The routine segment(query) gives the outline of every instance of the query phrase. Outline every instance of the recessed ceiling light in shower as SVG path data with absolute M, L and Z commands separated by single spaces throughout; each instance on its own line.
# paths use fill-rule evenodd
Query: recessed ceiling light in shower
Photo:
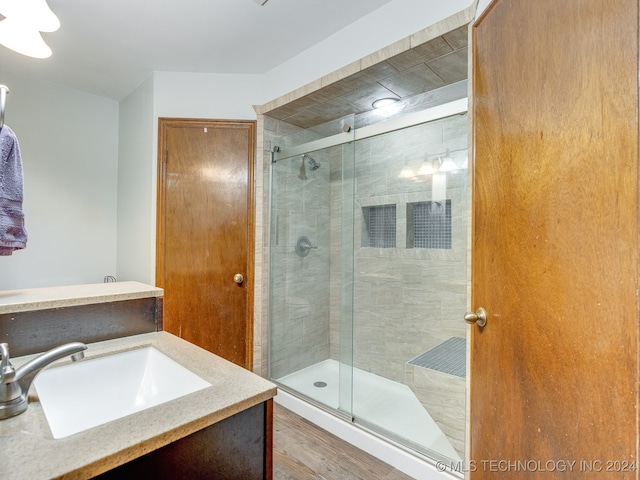
M 372 107 L 375 109 L 383 108 L 396 103 L 400 100 L 399 99 L 394 97 L 389 97 L 387 98 L 383 98 L 375 100 L 372 104 Z

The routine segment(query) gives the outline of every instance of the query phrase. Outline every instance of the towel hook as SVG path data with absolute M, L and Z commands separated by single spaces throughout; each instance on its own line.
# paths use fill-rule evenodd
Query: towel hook
M 4 85 L 0 85 L 0 130 L 3 128 L 4 124 L 4 120 L 6 100 L 6 96 L 9 92 L 9 88 L 8 87 Z

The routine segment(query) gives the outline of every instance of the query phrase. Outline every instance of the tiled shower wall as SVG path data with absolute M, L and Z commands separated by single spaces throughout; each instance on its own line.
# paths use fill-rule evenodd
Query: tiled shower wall
M 408 365 L 408 361 L 452 337 L 466 338 L 467 327 L 463 319 L 467 306 L 467 271 L 468 235 L 470 215 L 466 169 L 429 175 L 419 175 L 420 168 L 435 155 L 451 151 L 459 166 L 466 158 L 468 119 L 465 114 L 358 142 L 356 146 L 356 182 L 354 302 L 354 366 L 408 385 L 463 458 L 465 441 L 465 379 L 426 368 Z M 408 203 L 451 200 L 451 249 L 408 248 L 412 243 Z M 396 205 L 396 248 L 379 248 L 363 247 L 362 236 L 365 232 L 363 210 L 374 205 Z M 338 350 L 332 342 L 332 353 Z
M 275 193 L 272 207 L 270 260 L 271 264 L 271 284 L 270 305 L 272 315 L 279 320 L 272 323 L 270 335 L 271 377 L 278 378 L 329 358 L 329 177 L 330 173 L 327 155 L 313 153 L 313 158 L 322 166 L 312 171 L 308 162 L 303 163 L 302 156 L 281 160 L 272 169 L 272 187 Z M 282 134 L 296 132 L 299 128 L 267 119 L 265 133 L 272 140 Z M 301 236 L 308 237 L 313 247 L 307 256 L 298 256 L 295 251 L 296 240 Z M 286 147 L 288 142 L 308 141 L 312 138 L 296 139 L 295 135 L 277 139 L 279 147 Z M 308 137 L 310 132 L 299 133 Z
M 458 116 L 360 141 L 356 145 L 356 196 L 355 229 L 354 366 L 405 384 L 405 362 L 450 338 L 466 336 L 466 325 L 462 319 L 467 305 L 466 279 L 467 271 L 467 235 L 469 212 L 466 169 L 434 174 L 419 175 L 425 160 L 430 161 L 438 156 L 444 157 L 448 149 L 459 164 L 466 158 L 468 120 L 466 115 Z M 451 200 L 451 248 L 410 248 L 407 207 L 411 203 Z M 366 233 L 363 211 L 374 205 L 396 205 L 396 248 L 377 248 L 362 246 L 362 236 Z

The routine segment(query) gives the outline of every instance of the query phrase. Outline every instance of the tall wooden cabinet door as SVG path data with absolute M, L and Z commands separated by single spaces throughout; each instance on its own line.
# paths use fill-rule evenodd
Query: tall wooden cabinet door
M 473 157 L 472 308 L 487 310 L 487 326 L 471 325 L 469 478 L 474 480 L 543 478 L 636 479 L 637 444 L 638 240 L 638 9 L 637 0 L 495 0 L 472 27 Z
M 165 330 L 246 368 L 252 368 L 252 324 L 253 230 L 253 165 L 255 142 L 255 122 L 177 119 L 160 119 L 157 258 L 157 284 L 164 289 L 163 316 Z

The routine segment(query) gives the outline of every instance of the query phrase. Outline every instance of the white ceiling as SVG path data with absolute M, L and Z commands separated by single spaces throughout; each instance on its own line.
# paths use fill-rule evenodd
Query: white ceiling
M 0 46 L 0 70 L 24 74 L 118 100 L 127 95 L 154 71 L 200 72 L 242 74 L 263 74 L 392 0 L 270 0 L 261 7 L 256 0 L 48 0 L 48 4 L 61 21 L 60 31 L 41 34 L 54 52 L 49 59 L 30 59 Z

